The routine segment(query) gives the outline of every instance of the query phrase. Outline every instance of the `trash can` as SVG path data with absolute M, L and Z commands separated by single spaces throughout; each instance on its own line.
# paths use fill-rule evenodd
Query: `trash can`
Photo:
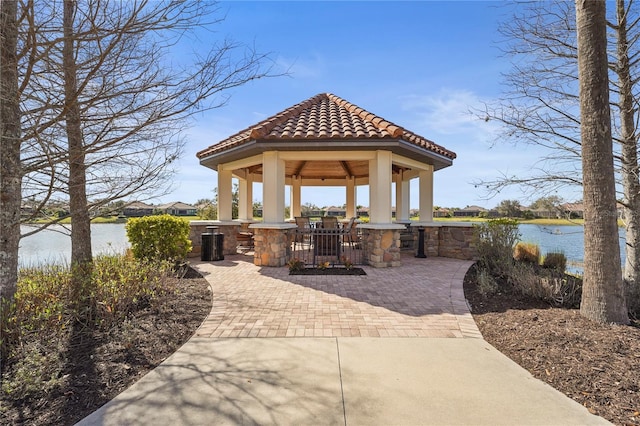
M 201 236 L 201 261 L 213 261 L 213 233 L 203 233 Z
M 212 238 L 212 259 L 210 260 L 217 261 L 224 260 L 224 233 L 213 233 Z

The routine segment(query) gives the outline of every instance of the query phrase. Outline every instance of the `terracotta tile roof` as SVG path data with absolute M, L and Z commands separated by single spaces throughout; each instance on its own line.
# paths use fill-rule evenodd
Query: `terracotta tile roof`
M 302 140 L 379 139 L 400 139 L 448 158 L 455 159 L 457 154 L 444 148 L 425 138 L 396 125 L 332 94 L 323 93 L 308 99 L 233 135 L 226 139 L 197 153 L 197 157 L 201 159 L 210 155 L 236 147 L 252 140 Z

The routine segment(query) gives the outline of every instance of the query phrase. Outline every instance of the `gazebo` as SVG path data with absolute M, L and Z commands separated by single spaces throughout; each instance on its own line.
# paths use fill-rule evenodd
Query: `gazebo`
M 400 265 L 400 232 L 409 221 L 410 179 L 419 179 L 419 221 L 411 221 L 411 225 L 426 228 L 439 228 L 433 221 L 433 172 L 451 165 L 457 154 L 425 138 L 392 123 L 332 94 L 324 93 L 308 99 L 233 135 L 197 153 L 201 164 L 218 172 L 218 220 L 215 224 L 226 234 L 225 252 L 234 252 L 237 226 L 248 223 L 255 234 L 255 264 L 265 266 L 286 265 L 290 242 L 288 231 L 296 226 L 285 220 L 285 189 L 290 188 L 290 219 L 301 215 L 301 188 L 309 186 L 342 186 L 346 188 L 346 216 L 356 216 L 356 186 L 369 186 L 369 223 L 358 225 L 366 234 L 368 264 L 379 267 Z M 263 221 L 253 223 L 253 182 L 262 182 Z M 232 219 L 232 178 L 238 179 L 239 218 Z M 392 206 L 395 201 L 396 217 L 392 221 Z M 392 200 L 392 185 L 395 185 L 395 200 Z

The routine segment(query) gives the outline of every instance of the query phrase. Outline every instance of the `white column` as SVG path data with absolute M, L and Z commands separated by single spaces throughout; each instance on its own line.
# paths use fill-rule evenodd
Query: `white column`
M 395 204 L 396 210 L 395 221 L 401 221 L 406 214 L 403 210 L 404 204 L 403 206 L 402 189 L 402 172 L 397 173 L 393 175 L 393 183 L 395 187 Z
M 218 220 L 223 221 L 228 221 L 232 220 L 232 170 L 223 170 L 221 165 L 218 169 Z
M 292 181 L 290 197 L 291 202 L 290 211 L 290 218 L 293 219 L 297 217 L 301 216 L 301 185 L 302 179 L 298 176 L 293 176 Z
M 406 221 L 410 220 L 410 180 L 402 178 L 400 189 L 402 196 L 402 210 L 403 214 L 400 218 L 401 220 Z M 398 190 L 398 188 L 395 189 Z
M 263 153 L 263 219 L 264 223 L 282 223 L 284 220 L 284 207 L 285 175 L 285 165 L 284 160 L 280 159 L 277 151 L 269 151 Z
M 402 170 L 399 173 L 394 175 L 394 179 L 396 194 L 396 221 L 406 222 L 410 220 L 410 184 L 409 180 L 405 180 Z
M 355 181 L 355 177 L 347 177 L 346 184 L 346 218 L 357 217 L 356 206 L 356 198 Z
M 429 170 L 419 171 L 419 218 L 420 222 L 429 222 L 433 221 L 433 166 L 428 166 Z
M 239 198 L 238 202 L 239 204 L 239 220 L 253 220 L 253 203 L 252 198 L 253 180 L 253 176 L 247 172 L 246 179 L 239 179 L 239 188 L 238 186 Z
M 392 167 L 392 153 L 389 151 L 381 151 L 376 151 L 376 158 L 369 161 L 370 223 L 375 224 L 391 223 Z

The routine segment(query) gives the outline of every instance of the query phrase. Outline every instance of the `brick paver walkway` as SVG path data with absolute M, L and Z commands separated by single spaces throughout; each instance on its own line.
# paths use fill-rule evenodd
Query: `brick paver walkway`
M 401 268 L 373 268 L 365 266 L 366 276 L 314 276 L 288 275 L 288 268 L 259 267 L 252 264 L 252 256 L 232 255 L 219 262 L 194 262 L 193 266 L 206 277 L 214 293 L 212 311 L 196 333 L 202 337 L 346 337 L 350 336 L 391 337 L 481 337 L 465 301 L 462 284 L 463 278 L 472 262 L 445 258 L 418 259 L 408 255 L 403 255 Z

